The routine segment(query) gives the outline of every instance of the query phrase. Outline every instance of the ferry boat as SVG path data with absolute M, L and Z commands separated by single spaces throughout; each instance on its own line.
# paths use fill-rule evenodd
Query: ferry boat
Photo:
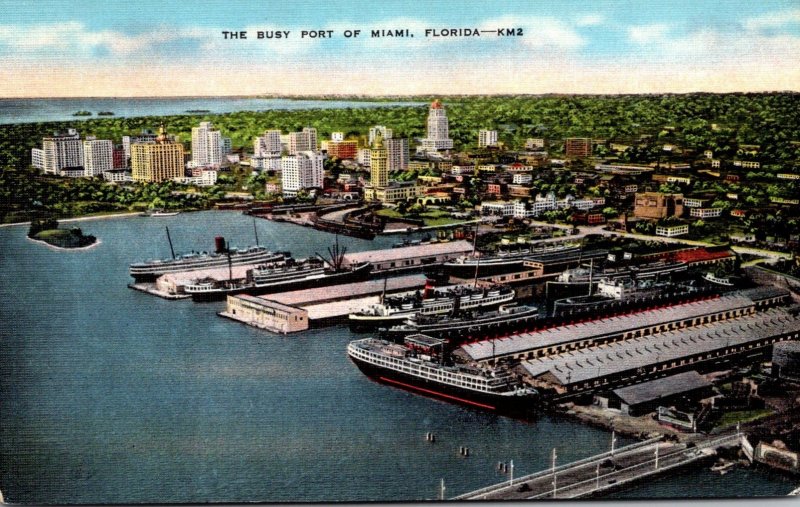
M 498 310 L 494 310 L 482 312 L 465 312 L 456 316 L 441 315 L 427 316 L 419 314 L 409 318 L 402 324 L 394 326 L 387 330 L 382 332 L 381 336 L 393 341 L 400 342 L 406 336 L 414 334 L 423 334 L 447 340 L 450 346 L 456 345 L 466 341 L 510 331 L 518 331 L 523 330 L 532 323 L 541 318 L 541 313 L 539 308 L 535 306 L 517 305 L 512 303 L 500 306 Z
M 372 338 L 356 340 L 349 343 L 347 351 L 349 357 L 363 373 L 381 382 L 420 394 L 482 409 L 501 412 L 523 412 L 531 410 L 539 392 L 525 384 L 508 369 L 492 368 L 461 364 L 446 364 L 442 348 L 444 340 L 419 334 L 406 337 L 403 344 Z
M 159 276 L 170 273 L 202 270 L 233 265 L 256 264 L 279 261 L 285 258 L 287 254 L 283 252 L 273 252 L 262 246 L 251 246 L 243 249 L 233 248 L 229 252 L 192 252 L 174 256 L 172 259 L 154 260 L 131 264 L 129 268 L 129 273 L 134 279 L 136 283 L 153 283 Z
M 580 267 L 566 270 L 560 274 L 556 279 L 557 282 L 567 284 L 572 283 L 579 284 L 583 284 L 587 283 L 591 280 L 598 280 L 602 278 L 607 278 L 611 279 L 629 277 L 633 277 L 637 279 L 651 278 L 678 273 L 686 272 L 688 268 L 687 264 L 681 261 L 673 262 L 658 261 L 653 263 L 644 264 L 639 266 L 632 266 L 595 270 L 591 267 Z
M 486 288 L 461 285 L 438 288 L 433 288 L 430 284 L 426 284 L 425 291 L 410 295 L 385 297 L 382 303 L 371 305 L 358 312 L 349 314 L 348 318 L 351 330 L 355 332 L 373 331 L 382 328 L 387 329 L 394 325 L 400 325 L 408 318 L 419 314 L 425 316 L 472 310 L 481 308 L 488 309 L 511 302 L 515 296 L 513 289 L 507 287 L 497 286 Z

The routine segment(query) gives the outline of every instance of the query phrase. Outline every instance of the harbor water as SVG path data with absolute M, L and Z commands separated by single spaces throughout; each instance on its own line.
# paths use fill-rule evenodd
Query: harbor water
M 381 102 L 334 100 L 297 100 L 270 98 L 238 97 L 150 97 L 146 98 L 114 97 L 103 98 L 95 97 L 86 98 L 0 99 L 0 124 L 60 121 L 78 121 L 87 119 L 195 114 L 217 114 L 241 111 L 249 111 L 339 108 L 359 108 L 382 107 L 397 105 L 420 105 L 416 102 Z M 73 116 L 77 111 L 90 111 L 92 116 Z M 113 116 L 98 115 L 99 112 L 114 112 Z
M 379 501 L 436 499 L 443 478 L 449 497 L 503 480 L 496 463 L 514 461 L 515 477 L 549 467 L 552 448 L 557 446 L 559 464 L 601 452 L 609 448 L 610 433 L 545 414 L 535 421 L 519 421 L 434 400 L 375 383 L 362 375 L 346 356 L 346 344 L 355 336 L 343 325 L 283 337 L 217 317 L 224 304 L 199 304 L 188 301 L 167 301 L 126 288 L 130 262 L 170 255 L 163 227 L 169 226 L 176 251 L 211 250 L 214 236 L 223 234 L 233 246 L 253 243 L 253 219 L 234 212 L 202 212 L 159 218 L 132 217 L 80 222 L 83 231 L 95 235 L 102 243 L 84 251 L 58 251 L 27 240 L 25 226 L 0 228 L 0 489 L 8 503 L 129 503 L 289 501 Z M 761 470 L 736 470 L 722 477 L 703 469 L 667 476 L 615 494 L 616 498 L 648 497 L 783 495 L 795 487 L 788 478 Z M 259 240 L 274 250 L 288 250 L 298 257 L 325 252 L 335 236 L 289 224 L 258 221 Z M 387 237 L 372 241 L 338 238 L 352 251 L 390 247 L 399 238 Z M 459 454 L 460 446 L 470 447 L 469 458 Z M 435 443 L 425 439 L 428 432 L 435 434 Z M 620 437 L 618 446 L 632 442 Z

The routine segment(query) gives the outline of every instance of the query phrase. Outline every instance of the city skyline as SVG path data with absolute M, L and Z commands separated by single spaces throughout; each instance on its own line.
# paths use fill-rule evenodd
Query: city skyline
M 489 9 L 481 2 L 436 2 L 436 9 L 422 9 L 419 3 L 397 0 L 378 3 L 347 2 L 334 5 L 305 0 L 287 4 L 242 1 L 205 3 L 202 12 L 167 2 L 138 2 L 135 9 L 88 0 L 67 5 L 56 1 L 29 3 L 0 2 L 7 16 L 0 24 L 0 97 L 127 96 L 192 96 L 281 94 L 346 94 L 381 95 L 516 93 L 663 93 L 797 90 L 800 77 L 794 58 L 800 51 L 800 8 L 791 1 L 743 2 L 660 2 L 643 8 L 631 2 L 501 2 Z M 482 29 L 522 27 L 523 36 L 425 37 L 426 29 Z M 408 29 L 414 38 L 370 38 L 372 29 Z M 333 30 L 333 39 L 300 39 L 300 30 Z M 290 31 L 289 39 L 255 39 L 257 31 Z M 223 40 L 222 30 L 247 30 L 248 40 Z M 344 29 L 362 30 L 359 39 L 343 37 Z

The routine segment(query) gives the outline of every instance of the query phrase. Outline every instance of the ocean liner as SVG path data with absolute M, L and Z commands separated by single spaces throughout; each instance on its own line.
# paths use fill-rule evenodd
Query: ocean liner
M 523 412 L 531 410 L 538 397 L 536 390 L 523 384 L 510 370 L 499 368 L 491 369 L 474 365 L 446 364 L 443 349 L 443 340 L 424 335 L 407 336 L 403 345 L 373 338 L 350 341 L 347 351 L 348 355 L 361 371 L 378 381 L 417 393 L 483 409 L 501 412 Z
M 330 259 L 326 261 L 320 255 L 297 261 L 288 256 L 282 259 L 261 265 L 248 271 L 245 279 L 235 280 L 231 278 L 227 280 L 202 279 L 186 286 L 184 290 L 195 301 L 203 302 L 223 300 L 229 295 L 245 293 L 251 295 L 260 295 L 286 291 L 328 286 L 365 280 L 371 271 L 371 265 L 368 261 L 347 269 L 342 266 L 346 248 L 339 249 L 338 240 L 333 249 L 329 248 Z
M 501 334 L 506 332 L 523 330 L 542 317 L 539 307 L 513 304 L 502 305 L 496 310 L 470 312 L 463 312 L 457 315 L 437 315 L 427 316 L 419 314 L 409 318 L 403 323 L 380 332 L 381 337 L 397 342 L 401 342 L 405 336 L 416 334 L 423 334 L 437 338 L 446 339 L 450 347 L 466 341 Z
M 216 252 L 194 252 L 175 255 L 168 229 L 167 236 L 172 254 L 172 258 L 153 260 L 131 264 L 128 271 L 137 283 L 153 283 L 158 277 L 169 273 L 193 271 L 237 265 L 256 264 L 280 261 L 288 255 L 284 252 L 273 252 L 262 246 L 251 246 L 247 248 L 227 248 L 224 238 L 220 237 L 215 238 Z
M 443 264 L 442 269 L 447 275 L 465 279 L 502 274 L 518 271 L 522 268 L 524 259 L 532 256 L 550 254 L 561 255 L 574 254 L 580 252 L 580 246 L 566 244 L 516 250 L 476 256 L 464 256 Z
M 387 329 L 393 325 L 401 324 L 408 318 L 419 314 L 423 316 L 465 311 L 482 308 L 489 309 L 512 301 L 515 296 L 513 289 L 500 286 L 485 288 L 461 285 L 438 288 L 434 288 L 428 283 L 424 291 L 409 295 L 384 297 L 383 302 L 371 305 L 358 312 L 351 313 L 348 318 L 351 330 L 355 332 L 373 331 L 382 328 Z

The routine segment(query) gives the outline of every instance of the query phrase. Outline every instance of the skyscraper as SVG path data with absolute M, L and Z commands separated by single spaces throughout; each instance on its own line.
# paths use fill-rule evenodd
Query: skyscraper
M 201 122 L 199 127 L 192 128 L 192 160 L 198 166 L 219 166 L 222 161 L 222 140 L 220 131 L 214 128 L 210 122 Z
M 83 144 L 85 175 L 89 177 L 98 176 L 107 171 L 114 169 L 113 142 L 109 140 L 86 139 Z
M 255 138 L 254 143 L 254 157 L 271 157 L 280 156 L 282 150 L 281 137 L 281 130 L 268 130 L 261 136 Z
M 84 162 L 83 155 L 83 146 L 78 133 L 75 129 L 70 129 L 65 133 L 57 133 L 50 137 L 43 138 L 41 160 L 42 168 L 45 174 L 53 174 L 58 175 L 62 169 L 69 168 L 83 167 Z
M 408 140 L 404 138 L 391 138 L 389 139 L 385 139 L 385 144 L 387 149 L 388 161 L 388 171 L 405 171 L 408 167 L 410 157 L 409 150 Z
M 314 151 L 309 150 L 292 155 L 286 156 L 281 159 L 282 182 L 283 194 L 289 196 L 295 196 L 299 190 L 311 188 L 321 188 L 323 185 L 323 176 L 324 172 L 323 163 L 323 156 Z
M 430 151 L 449 150 L 453 148 L 453 141 L 449 137 L 449 125 L 445 108 L 438 99 L 433 101 L 429 109 L 429 113 L 427 123 L 427 137 L 421 140 L 421 148 L 425 151 Z
M 315 128 L 306 127 L 300 132 L 293 132 L 289 134 L 288 151 L 290 155 L 293 155 L 303 151 L 317 151 L 317 133 Z
M 134 181 L 158 182 L 184 176 L 184 152 L 183 145 L 168 135 L 162 123 L 159 134 L 155 141 L 151 142 L 131 144 L 131 161 L 132 177 Z
M 377 125 L 369 129 L 369 136 L 368 140 L 369 146 L 373 144 L 376 136 L 379 132 L 381 134 L 384 140 L 392 139 L 393 135 L 393 131 L 385 126 Z
M 372 187 L 383 188 L 388 185 L 388 154 L 383 141 L 382 135 L 378 133 L 375 138 L 371 151 L 370 166 L 371 180 L 370 182 Z
M 495 130 L 487 130 L 483 129 L 479 131 L 478 140 L 478 147 L 488 147 L 497 145 L 498 136 L 498 132 Z

